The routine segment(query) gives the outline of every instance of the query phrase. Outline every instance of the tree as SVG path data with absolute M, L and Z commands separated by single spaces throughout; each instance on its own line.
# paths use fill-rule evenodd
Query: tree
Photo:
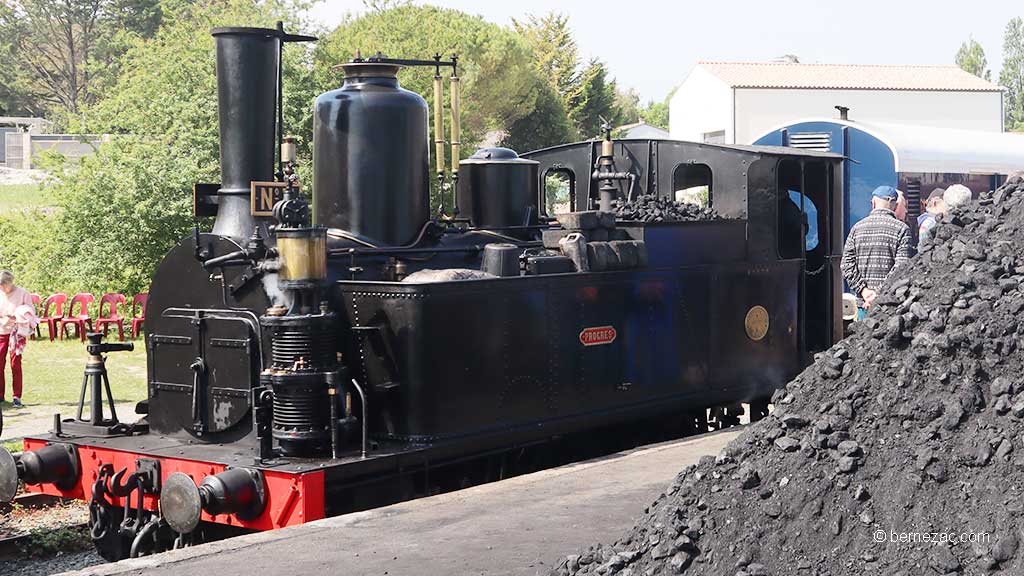
M 614 125 L 619 121 L 619 109 L 616 103 L 618 97 L 614 81 L 609 79 L 605 65 L 597 59 L 592 59 L 586 66 L 582 65 L 581 59 L 569 25 L 568 16 L 553 12 L 543 17 L 530 16 L 524 21 L 514 21 L 515 30 L 527 41 L 532 51 L 534 68 L 549 81 L 561 97 L 577 138 L 598 137 L 603 117 Z
M 641 112 L 640 95 L 635 89 L 631 88 L 627 90 L 617 89 L 615 96 L 615 107 L 617 111 L 617 116 L 615 120 L 615 125 L 631 124 L 636 123 L 641 121 Z
M 669 128 L 669 106 L 672 98 L 678 89 L 678 86 L 671 89 L 662 102 L 649 101 L 647 105 L 640 110 L 640 118 L 649 125 L 668 130 Z
M 551 80 L 552 84 L 565 102 L 577 88 L 579 84 L 579 52 L 568 23 L 568 17 L 563 14 L 552 12 L 540 18 L 530 14 L 524 22 L 513 20 L 513 27 L 528 43 L 533 53 L 534 65 L 542 76 Z
M 597 59 L 592 59 L 589 64 L 582 72 L 579 85 L 569 97 L 569 116 L 574 124 L 579 135 L 584 138 L 594 138 L 600 135 L 602 125 L 606 120 L 614 125 L 618 117 L 618 110 L 616 106 L 616 86 L 614 80 L 608 79 L 606 66 Z
M 532 112 L 512 122 L 507 128 L 505 137 L 501 140 L 501 145 L 522 152 L 535 150 L 567 142 L 573 139 L 574 130 L 568 119 L 561 97 L 544 79 L 537 79 L 536 91 L 537 95 Z
M 955 63 L 962 69 L 980 78 L 987 80 L 991 80 L 991 71 L 987 69 L 987 60 L 981 45 L 970 36 L 968 41 L 964 42 L 959 49 L 955 57 Z
M 1003 53 L 1003 64 L 999 79 L 999 84 L 1006 89 L 1005 96 L 1005 124 L 1008 130 L 1024 131 L 1024 19 L 1018 17 L 1011 20 L 1007 25 L 1004 38 Z
M 0 10 L 0 34 L 12 59 L 3 66 L 8 70 L 3 76 L 15 78 L 18 83 L 17 100 L 31 100 L 35 104 L 20 106 L 32 109 L 49 108 L 51 112 L 75 114 L 95 100 L 99 86 L 117 76 L 116 61 L 134 39 L 147 37 L 156 31 L 162 16 L 159 0 L 10 0 Z
M 146 290 L 155 267 L 169 248 L 192 228 L 191 187 L 197 181 L 216 182 L 219 177 L 219 151 L 214 41 L 209 32 L 212 27 L 245 23 L 252 26 L 274 27 L 276 20 L 285 20 L 288 30 L 302 32 L 294 20 L 295 6 L 278 2 L 254 3 L 243 0 L 229 0 L 216 2 L 167 4 L 172 11 L 152 39 L 135 41 L 118 61 L 120 76 L 94 104 L 85 105 L 81 114 L 71 118 L 71 127 L 79 132 L 111 134 L 111 141 L 100 145 L 94 155 L 83 158 L 78 164 L 59 163 L 51 168 L 54 177 L 48 188 L 58 207 L 51 215 L 33 220 L 33 229 L 19 228 L 17 222 L 0 222 L 0 234 L 7 229 L 22 230 L 28 239 L 23 246 L 0 246 L 0 257 L 17 264 L 26 282 L 41 289 L 104 292 Z M 293 130 L 307 120 L 309 105 L 315 93 L 310 77 L 311 52 L 302 45 L 287 45 L 284 54 L 285 94 L 285 130 Z M 63 262 L 61 266 L 33 266 L 33 262 Z
M 23 68 L 18 65 L 18 52 L 17 47 L 22 43 L 25 32 L 21 27 L 19 17 L 13 6 L 0 0 L 0 114 L 5 116 L 30 115 L 34 113 L 28 78 Z

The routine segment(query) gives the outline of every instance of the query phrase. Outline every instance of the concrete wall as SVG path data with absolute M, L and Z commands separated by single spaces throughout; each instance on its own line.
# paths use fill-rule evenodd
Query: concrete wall
M 814 90 L 792 89 L 736 89 L 735 102 L 735 143 L 747 145 L 773 128 L 804 118 L 828 118 L 839 117 L 834 105 L 848 106 L 850 120 L 900 123 L 925 126 L 1002 132 L 1002 109 L 1001 92 L 888 91 L 884 90 Z
M 24 169 L 34 168 L 34 163 L 43 151 L 54 151 L 64 156 L 71 161 L 78 161 L 81 157 L 93 154 L 97 146 L 106 139 L 101 136 L 87 136 L 60 134 L 38 134 L 22 132 L 9 132 L 0 134 L 3 139 L 0 143 L 4 147 L 3 163 L 7 168 Z M 26 150 L 32 151 L 26 155 Z
M 703 142 L 706 134 L 724 130 L 726 143 L 733 143 L 733 89 L 700 66 L 695 66 L 671 99 L 669 105 L 670 133 L 672 139 Z

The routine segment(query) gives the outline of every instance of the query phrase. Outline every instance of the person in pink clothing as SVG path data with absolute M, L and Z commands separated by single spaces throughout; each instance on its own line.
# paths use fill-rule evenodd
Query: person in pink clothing
M 22 406 L 21 401 L 23 381 L 20 350 L 23 346 L 20 340 L 23 336 L 18 334 L 18 320 L 17 309 L 22 306 L 27 306 L 34 309 L 30 294 L 24 288 L 14 285 L 14 274 L 7 270 L 0 270 L 0 402 L 5 401 L 6 385 L 6 361 L 10 355 L 13 386 L 13 405 L 17 407 Z M 12 338 L 16 341 L 12 346 Z

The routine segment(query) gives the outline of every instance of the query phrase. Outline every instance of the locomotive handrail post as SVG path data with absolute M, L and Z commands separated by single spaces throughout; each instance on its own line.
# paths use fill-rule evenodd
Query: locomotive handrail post
M 362 433 L 361 458 L 365 459 L 367 456 L 368 434 L 368 405 L 366 396 L 362 388 L 354 378 L 350 380 L 356 389 L 360 397 L 362 405 L 362 414 L 361 423 Z

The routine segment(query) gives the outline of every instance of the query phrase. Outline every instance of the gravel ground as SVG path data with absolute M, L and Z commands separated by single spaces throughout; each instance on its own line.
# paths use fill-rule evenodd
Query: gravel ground
M 57 529 L 82 524 L 87 521 L 88 513 L 86 505 L 82 502 L 74 502 L 38 509 L 30 509 L 16 508 L 9 513 L 0 515 L 0 538 L 6 538 L 36 531 L 53 534 Z M 35 558 L 24 556 L 0 558 L 0 572 L 3 576 L 26 575 L 49 575 L 78 569 L 105 562 L 90 549 L 83 551 L 77 550 L 44 554 Z
M 106 562 L 93 551 L 88 551 L 65 553 L 54 557 L 34 559 L 24 558 L 0 560 L 0 572 L 6 576 L 44 576 L 82 569 Z
M 17 507 L 9 513 L 0 514 L 0 539 L 41 529 L 50 529 L 86 523 L 88 519 L 88 509 L 85 503 L 80 501 L 71 502 L 37 509 L 26 509 Z

